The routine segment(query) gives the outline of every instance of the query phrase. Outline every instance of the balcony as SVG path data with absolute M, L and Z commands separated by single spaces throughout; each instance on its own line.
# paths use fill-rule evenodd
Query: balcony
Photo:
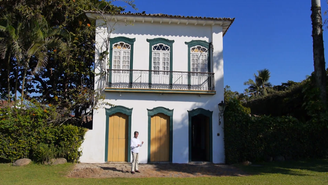
M 107 87 L 104 91 L 135 92 L 139 92 L 162 93 L 174 93 L 197 94 L 215 94 L 214 81 L 214 73 L 196 72 L 167 71 L 131 70 L 111 69 L 107 71 Z

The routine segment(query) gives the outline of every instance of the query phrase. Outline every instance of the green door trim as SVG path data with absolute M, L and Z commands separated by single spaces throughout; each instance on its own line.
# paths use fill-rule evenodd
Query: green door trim
M 188 137 L 189 143 L 189 162 L 191 162 L 191 150 L 192 144 L 191 146 L 192 131 L 192 127 L 191 129 L 192 123 L 192 117 L 199 115 L 203 115 L 209 118 L 209 135 L 210 139 L 209 140 L 210 151 L 209 157 L 210 155 L 210 162 L 213 162 L 213 149 L 212 142 L 213 138 L 212 133 L 212 117 L 213 111 L 206 110 L 202 108 L 198 108 L 190 111 L 188 111 L 188 118 L 189 118 L 188 122 L 189 138 Z
M 169 130 L 169 162 L 172 162 L 172 155 L 173 149 L 172 151 L 173 139 L 173 109 L 171 110 L 164 107 L 158 107 L 151 109 L 147 109 L 148 111 L 148 157 L 147 162 L 150 163 L 150 159 L 151 153 L 150 155 L 151 137 L 151 117 L 157 114 L 161 113 L 169 117 L 170 121 Z
M 126 107 L 122 106 L 116 106 L 109 108 L 110 109 L 105 108 L 106 114 L 106 126 L 105 143 L 105 162 L 109 161 L 108 160 L 108 138 L 109 132 L 108 134 L 109 126 L 109 117 L 117 113 L 121 113 L 127 115 L 128 117 L 128 147 L 128 162 L 130 162 L 130 157 L 131 149 L 130 151 L 131 133 L 131 122 L 132 108 L 130 109 Z

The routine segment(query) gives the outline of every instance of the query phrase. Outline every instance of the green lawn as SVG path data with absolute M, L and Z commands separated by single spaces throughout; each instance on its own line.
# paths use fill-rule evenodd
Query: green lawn
M 84 179 L 68 178 L 64 176 L 73 168 L 73 164 L 69 164 L 54 166 L 50 166 L 33 164 L 23 167 L 19 167 L 11 166 L 11 164 L 0 164 L 0 185 L 15 184 L 29 185 L 30 184 L 53 184 L 58 185 L 63 184 L 77 184 L 81 185 L 86 184 L 189 184 L 257 184 L 298 184 L 296 185 L 302 184 L 306 185 L 313 184 L 317 185 L 324 184 L 328 184 L 328 160 L 305 160 L 307 161 L 287 162 L 277 162 L 256 164 L 249 166 L 238 166 L 252 175 L 243 177 L 211 177 L 189 178 L 142 178 L 138 179 L 134 178 L 123 178 L 101 179 Z

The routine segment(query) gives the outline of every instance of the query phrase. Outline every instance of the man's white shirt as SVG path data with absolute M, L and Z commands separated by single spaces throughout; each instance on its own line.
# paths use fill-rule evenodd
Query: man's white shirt
M 135 153 L 139 153 L 139 149 L 142 145 L 141 141 L 137 138 L 132 138 L 131 141 L 131 152 Z M 139 147 L 137 146 L 140 145 Z

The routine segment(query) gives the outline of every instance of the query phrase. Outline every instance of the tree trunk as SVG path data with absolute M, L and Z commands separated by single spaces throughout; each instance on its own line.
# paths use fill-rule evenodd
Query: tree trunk
M 320 0 L 312 0 L 312 8 L 311 6 L 312 13 L 311 17 L 312 21 L 312 26 L 313 48 L 314 70 L 314 71 L 316 82 L 316 86 L 319 88 L 320 92 L 320 98 L 324 106 L 326 107 L 326 76 L 325 63 L 324 52 L 323 37 L 322 22 L 321 9 Z
M 10 56 L 12 55 L 8 54 L 7 70 L 7 76 L 8 74 L 7 78 L 8 92 L 8 100 L 9 106 L 11 101 L 10 92 L 11 92 L 10 89 L 11 91 L 10 80 L 10 61 L 11 57 Z
M 19 81 L 18 76 L 18 72 L 19 68 L 18 70 L 18 64 L 16 68 L 16 72 L 15 77 L 16 75 L 15 80 L 15 103 L 16 105 L 17 98 L 18 84 L 18 79 Z
M 24 91 L 25 81 L 27 80 L 25 80 L 27 72 L 27 68 L 28 66 L 29 60 L 25 61 L 27 62 L 24 67 L 24 71 L 22 81 L 21 97 L 21 103 L 23 103 L 24 97 Z

